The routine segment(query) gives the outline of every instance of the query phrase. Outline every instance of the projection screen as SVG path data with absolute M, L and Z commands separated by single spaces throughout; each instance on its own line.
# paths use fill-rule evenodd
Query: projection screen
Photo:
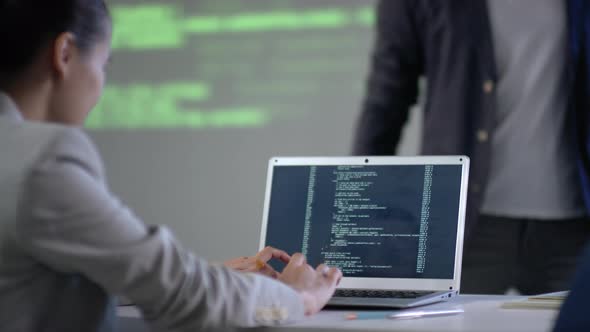
M 374 0 L 226 0 L 146 1 L 114 0 L 109 2 L 114 22 L 113 59 L 108 70 L 108 82 L 102 99 L 88 119 L 86 127 L 94 139 L 104 159 L 111 188 L 145 223 L 168 225 L 186 246 L 206 258 L 219 260 L 233 256 L 252 254 L 256 251 L 261 219 L 267 160 L 272 156 L 350 155 L 354 125 L 360 110 L 373 42 Z M 401 151 L 411 153 L 417 144 L 414 135 L 408 133 Z

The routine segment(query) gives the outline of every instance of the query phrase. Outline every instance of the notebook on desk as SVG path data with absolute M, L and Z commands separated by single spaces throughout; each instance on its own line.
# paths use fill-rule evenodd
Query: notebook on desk
M 272 158 L 269 164 L 260 247 L 273 246 L 289 252 L 302 252 L 313 266 L 323 263 L 341 268 L 344 276 L 329 306 L 365 306 L 399 308 L 409 307 L 447 300 L 457 295 L 460 289 L 461 265 L 469 163 L 469 159 L 464 156 L 431 157 Z

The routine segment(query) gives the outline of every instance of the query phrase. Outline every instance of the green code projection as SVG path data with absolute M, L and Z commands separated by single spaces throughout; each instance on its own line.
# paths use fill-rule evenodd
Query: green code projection
M 368 57 L 366 50 L 371 41 L 366 39 L 374 23 L 374 1 L 352 0 L 243 0 L 141 1 L 121 1 L 110 1 L 114 24 L 113 41 L 113 61 L 108 70 L 108 83 L 100 102 L 87 120 L 87 127 L 91 129 L 260 128 L 279 122 L 302 121 L 314 116 L 324 108 L 341 107 L 341 103 L 329 102 L 360 91 L 365 78 L 354 73 L 364 72 L 367 63 L 358 60 Z

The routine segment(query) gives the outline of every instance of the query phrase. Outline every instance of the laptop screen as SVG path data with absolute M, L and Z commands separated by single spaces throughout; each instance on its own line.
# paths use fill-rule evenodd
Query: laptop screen
M 431 165 L 286 166 L 274 166 L 273 171 L 268 212 L 265 244 L 290 252 L 302 252 L 313 266 L 322 263 L 340 267 L 345 277 L 372 278 L 405 278 L 452 279 L 455 269 L 455 256 L 460 198 L 462 165 Z

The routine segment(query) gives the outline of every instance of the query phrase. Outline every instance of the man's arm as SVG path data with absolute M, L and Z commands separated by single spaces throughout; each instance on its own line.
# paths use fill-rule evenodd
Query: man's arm
M 416 0 L 380 0 L 377 9 L 376 42 L 367 87 L 367 93 L 357 127 L 353 150 L 354 154 L 361 155 L 388 155 L 393 154 L 400 138 L 402 128 L 407 120 L 410 107 L 416 103 L 418 92 L 418 79 L 422 72 L 423 60 L 420 37 L 417 28 L 415 8 Z
M 147 227 L 110 193 L 103 180 L 100 158 L 84 134 L 76 130 L 66 130 L 56 141 L 28 178 L 21 200 L 18 235 L 23 247 L 36 260 L 59 272 L 81 274 L 114 295 L 124 295 L 136 304 L 157 330 L 183 331 L 215 326 L 248 326 L 273 323 L 302 318 L 304 314 L 302 298 L 294 289 L 268 278 L 252 274 L 241 274 L 221 266 L 213 266 L 182 248 L 166 227 Z

